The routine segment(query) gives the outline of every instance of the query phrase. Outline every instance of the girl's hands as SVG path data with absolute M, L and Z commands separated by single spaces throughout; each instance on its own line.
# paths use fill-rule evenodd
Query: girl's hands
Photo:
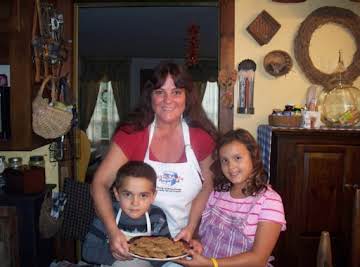
M 192 250 L 199 254 L 202 254 L 203 250 L 203 248 L 201 244 L 198 240 L 193 239 L 189 241 L 189 244 Z
M 213 267 L 212 261 L 208 258 L 203 256 L 197 252 L 193 249 L 189 251 L 189 256 L 193 258 L 188 260 L 186 259 L 176 260 L 175 262 L 187 267 Z
M 114 229 L 116 230 L 110 233 L 109 234 L 109 241 L 110 251 L 111 251 L 114 258 L 121 261 L 128 260 L 132 258 L 128 253 L 129 250 L 127 240 L 125 236 L 119 229 Z

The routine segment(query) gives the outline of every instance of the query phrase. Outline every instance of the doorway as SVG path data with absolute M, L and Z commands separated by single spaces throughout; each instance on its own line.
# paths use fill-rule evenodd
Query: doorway
M 118 2 L 111 5 L 102 3 L 96 4 L 78 4 L 75 9 L 77 30 L 77 54 L 76 58 L 78 67 L 77 82 L 78 82 L 77 100 L 79 108 L 80 129 L 85 130 L 93 121 L 87 113 L 95 111 L 94 105 L 104 102 L 93 99 L 102 95 L 101 88 L 93 88 L 94 84 L 87 83 L 86 86 L 81 86 L 85 80 L 92 79 L 96 81 L 110 82 L 109 86 L 113 88 L 114 96 L 120 119 L 135 106 L 140 95 L 140 90 L 144 73 L 151 69 L 161 60 L 171 60 L 181 64 L 185 64 L 191 38 L 189 34 L 189 28 L 194 25 L 199 27 L 199 34 L 198 63 L 189 69 L 195 81 L 202 81 L 208 77 L 216 78 L 218 70 L 219 32 L 219 11 L 217 2 L 166 3 L 162 2 L 158 4 L 148 4 L 137 2 L 131 4 Z M 123 90 L 117 96 L 115 90 Z M 119 81 L 115 85 L 114 78 Z M 116 88 L 123 85 L 123 88 Z M 122 103 L 117 103 L 118 99 Z
M 217 71 L 221 68 L 233 67 L 234 53 L 234 0 L 223 0 L 221 1 L 205 1 L 183 2 L 172 1 L 150 2 L 134 2 L 88 3 L 84 1 L 78 1 L 74 4 L 75 26 L 74 88 L 76 92 L 77 102 L 81 108 L 81 103 L 90 103 L 80 99 L 81 91 L 81 80 L 89 67 L 91 72 L 91 61 L 95 58 L 100 61 L 112 62 L 107 69 L 128 69 L 129 73 L 123 74 L 131 76 L 125 86 L 132 88 L 127 92 L 126 99 L 121 105 L 125 113 L 134 106 L 140 93 L 141 73 L 151 68 L 158 63 L 160 59 L 171 59 L 180 63 L 184 62 L 186 47 L 186 28 L 193 24 L 198 24 L 200 28 L 200 41 L 199 58 L 202 64 L 216 66 L 212 76 L 217 77 Z M 233 111 L 223 107 L 219 102 L 219 129 L 223 132 L 232 129 Z M 194 68 L 194 73 L 201 76 L 206 68 Z M 207 39 L 206 34 L 212 34 L 212 39 Z M 108 81 L 109 77 L 96 77 Z M 83 119 L 80 113 L 80 126 Z M 145 48 L 140 45 L 146 44 Z

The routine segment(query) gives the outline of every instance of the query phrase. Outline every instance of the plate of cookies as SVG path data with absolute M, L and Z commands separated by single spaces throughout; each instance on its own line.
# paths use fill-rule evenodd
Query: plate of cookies
M 170 238 L 161 236 L 141 236 L 132 238 L 128 241 L 129 245 L 129 254 L 134 257 L 146 260 L 157 261 L 169 261 L 178 259 L 186 257 L 188 254 L 189 244 L 183 240 L 175 241 Z

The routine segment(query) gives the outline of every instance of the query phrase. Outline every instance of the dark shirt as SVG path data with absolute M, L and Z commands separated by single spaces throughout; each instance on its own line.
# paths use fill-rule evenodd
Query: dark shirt
M 156 206 L 151 205 L 148 211 L 150 219 L 151 225 L 151 236 L 164 236 L 171 237 L 168 226 L 165 214 L 162 209 Z M 127 232 L 134 233 L 142 233 L 147 234 L 147 229 L 146 216 L 144 215 L 138 219 L 133 219 L 129 217 L 126 213 L 122 212 L 118 226 L 121 229 Z M 117 214 L 118 209 L 117 207 L 116 212 Z
M 85 260 L 90 263 L 112 265 L 115 260 L 110 252 L 105 227 L 102 222 L 98 217 L 95 217 L 85 238 L 82 249 L 82 255 Z M 148 211 L 151 225 L 151 235 L 156 236 L 162 236 L 171 237 L 167 222 L 165 213 L 158 206 L 151 205 Z M 127 232 L 138 232 L 146 234 L 147 230 L 146 216 L 145 215 L 140 218 L 135 220 L 131 218 L 123 212 L 122 213 L 118 224 L 119 228 Z M 114 212 L 115 216 L 119 210 L 119 203 L 113 203 Z M 153 266 L 160 266 L 156 262 L 152 262 Z

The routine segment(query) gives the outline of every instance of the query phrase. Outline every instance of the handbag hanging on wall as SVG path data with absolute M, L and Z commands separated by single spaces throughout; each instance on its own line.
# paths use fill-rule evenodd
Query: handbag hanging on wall
M 54 201 L 51 190 L 48 190 L 45 194 L 43 202 L 41 206 L 40 214 L 39 219 L 39 232 L 42 238 L 50 238 L 54 236 L 60 229 L 62 225 L 63 219 L 62 213 L 60 209 L 56 217 L 52 212 L 54 205 Z M 65 205 L 64 199 L 62 202 Z M 57 201 L 60 202 L 62 201 Z

